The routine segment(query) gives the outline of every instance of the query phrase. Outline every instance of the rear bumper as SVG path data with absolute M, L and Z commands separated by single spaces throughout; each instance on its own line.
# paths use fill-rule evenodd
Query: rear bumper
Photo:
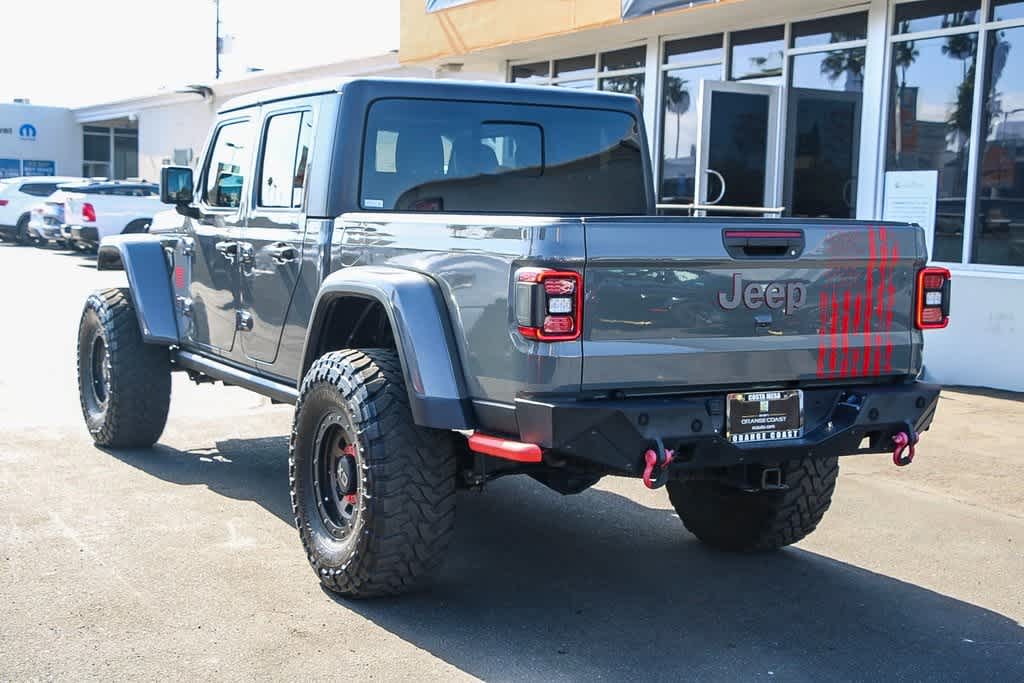
M 813 389 L 804 389 L 804 437 L 782 441 L 731 444 L 725 437 L 725 393 L 690 397 L 579 401 L 516 400 L 516 413 L 522 441 L 540 445 L 546 453 L 573 458 L 613 472 L 636 475 L 643 471 L 643 453 L 659 439 L 677 454 L 672 469 L 698 469 L 750 464 L 773 464 L 797 458 L 892 452 L 892 437 L 910 426 L 919 433 L 929 429 L 941 391 L 938 385 L 915 382 L 905 384 Z
M 99 240 L 98 229 L 94 227 L 72 226 L 70 227 L 71 238 L 78 242 L 89 245 L 96 246 L 99 244 Z

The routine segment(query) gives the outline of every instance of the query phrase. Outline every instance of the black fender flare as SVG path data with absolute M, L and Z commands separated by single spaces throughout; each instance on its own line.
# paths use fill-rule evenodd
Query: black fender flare
M 127 275 L 130 292 L 144 342 L 165 345 L 177 344 L 179 339 L 171 281 L 163 245 L 159 238 L 145 234 L 128 234 L 104 238 L 98 248 L 97 270 L 124 270 Z
M 306 338 L 299 384 L 314 361 L 326 316 L 333 301 L 342 297 L 372 298 L 382 306 L 390 322 L 409 396 L 410 406 L 415 422 L 421 426 L 442 429 L 472 429 L 475 422 L 447 309 L 439 285 L 431 278 L 415 271 L 385 266 L 353 266 L 334 272 L 323 281 L 316 300 Z

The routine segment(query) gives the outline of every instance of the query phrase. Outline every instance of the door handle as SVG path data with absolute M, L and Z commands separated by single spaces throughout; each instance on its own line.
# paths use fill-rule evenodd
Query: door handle
M 712 205 L 717 204 L 722 200 L 726 192 L 726 182 L 723 175 L 717 171 L 709 168 L 704 170 L 707 174 L 715 176 L 719 180 L 721 187 L 719 194 L 715 199 L 707 202 L 707 203 Z
M 233 264 L 238 254 L 238 243 L 233 241 L 222 241 L 216 243 L 215 248 L 222 256 Z
M 279 243 L 271 246 L 268 250 L 273 261 L 280 265 L 291 263 L 298 259 L 299 253 L 297 249 L 291 245 L 283 243 Z

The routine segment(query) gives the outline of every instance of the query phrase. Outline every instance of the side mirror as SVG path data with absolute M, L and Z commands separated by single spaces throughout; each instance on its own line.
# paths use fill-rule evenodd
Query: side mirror
M 193 192 L 194 182 L 192 169 L 180 166 L 166 166 L 161 169 L 160 188 L 160 194 L 161 202 L 181 207 L 190 205 L 193 201 Z

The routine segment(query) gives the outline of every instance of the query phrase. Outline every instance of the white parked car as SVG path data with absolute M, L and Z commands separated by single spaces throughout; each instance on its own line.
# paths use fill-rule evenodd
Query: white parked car
M 70 238 L 75 244 L 89 248 L 97 246 L 103 237 L 119 234 L 147 232 L 155 214 L 167 208 L 160 202 L 159 185 L 143 182 L 112 181 L 65 189 L 65 220 L 70 229 Z
M 30 241 L 29 227 L 32 207 L 55 193 L 60 185 L 67 183 L 80 182 L 85 179 L 70 177 L 41 176 L 37 177 L 17 177 L 0 180 L 0 238 L 7 240 L 14 240 L 22 244 Z

